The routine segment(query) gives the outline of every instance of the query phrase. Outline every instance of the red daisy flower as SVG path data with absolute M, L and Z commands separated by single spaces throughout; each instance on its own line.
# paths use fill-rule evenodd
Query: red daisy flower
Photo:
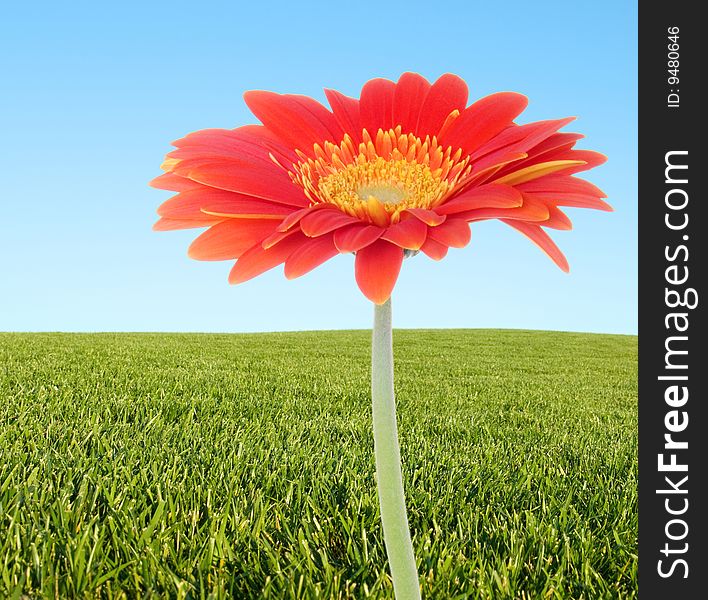
M 467 106 L 468 89 L 463 79 L 446 73 L 432 84 L 416 73 L 404 73 L 396 83 L 380 78 L 365 83 L 358 101 L 333 90 L 325 90 L 331 111 L 309 97 L 260 91 L 246 92 L 245 101 L 262 125 L 196 131 L 177 141 L 162 166 L 166 172 L 151 182 L 154 187 L 179 192 L 160 206 L 155 230 L 209 227 L 190 245 L 189 256 L 201 260 L 236 260 L 228 281 L 239 284 L 283 263 L 286 278 L 299 277 L 340 253 L 355 252 L 355 278 L 363 294 L 378 305 L 390 298 L 405 255 L 420 251 L 437 261 L 445 257 L 449 247 L 462 248 L 470 242 L 470 222 L 498 219 L 530 238 L 565 272 L 569 263 L 543 228 L 571 229 L 571 222 L 559 207 L 578 207 L 611 210 L 601 189 L 573 175 L 605 162 L 603 154 L 573 148 L 580 134 L 557 132 L 574 118 L 517 124 L 513 121 L 527 106 L 527 97 L 510 91 L 490 95 Z

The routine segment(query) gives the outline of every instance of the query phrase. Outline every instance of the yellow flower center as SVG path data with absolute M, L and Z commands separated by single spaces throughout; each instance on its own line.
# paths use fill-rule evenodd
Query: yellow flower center
M 441 147 L 435 137 L 422 140 L 412 134 L 403 134 L 399 126 L 386 131 L 379 129 L 374 140 L 365 129 L 362 133 L 362 142 L 356 145 L 348 134 L 339 145 L 326 141 L 323 146 L 314 144 L 314 159 L 297 150 L 300 160 L 290 173 L 292 180 L 302 187 L 311 204 L 329 203 L 353 216 L 380 226 L 398 222 L 401 212 L 410 208 L 434 208 L 460 187 L 471 168 L 468 157 L 462 158 L 462 151 Z

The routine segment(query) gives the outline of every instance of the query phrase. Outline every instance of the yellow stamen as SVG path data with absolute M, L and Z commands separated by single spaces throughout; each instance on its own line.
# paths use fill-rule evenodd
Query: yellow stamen
M 412 134 L 403 134 L 400 126 L 386 131 L 379 129 L 373 138 L 364 128 L 361 143 L 357 144 L 347 134 L 339 145 L 328 142 L 313 147 L 314 159 L 297 150 L 300 160 L 290 172 L 292 180 L 302 187 L 312 204 L 327 203 L 333 204 L 348 214 L 380 226 L 398 222 L 402 211 L 411 208 L 431 208 L 438 205 L 462 186 L 471 170 L 468 157 L 463 158 L 461 150 L 440 146 L 435 136 L 421 139 Z M 458 116 L 451 114 L 448 119 L 450 123 Z

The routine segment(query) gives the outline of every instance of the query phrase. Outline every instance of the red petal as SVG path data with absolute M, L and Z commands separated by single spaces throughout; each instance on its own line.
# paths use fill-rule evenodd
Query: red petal
M 552 205 L 579 208 L 595 209 L 609 212 L 613 211 L 613 207 L 596 196 L 592 196 L 581 194 L 576 194 L 552 192 L 524 192 L 524 196 L 529 196 L 534 197 L 548 204 Z
M 343 132 L 341 127 L 333 114 L 318 102 L 306 96 L 286 94 L 278 94 L 266 91 L 250 91 L 243 95 L 246 103 L 255 116 L 284 143 L 292 148 L 297 148 L 309 155 L 313 152 L 314 143 L 321 143 L 327 140 L 337 142 L 341 139 Z
M 511 124 L 514 118 L 520 114 L 527 105 L 528 99 L 520 94 L 509 92 L 502 92 L 485 97 L 466 108 L 452 124 L 440 141 L 443 145 L 448 145 L 454 148 L 462 148 L 464 152 L 471 153 L 478 149 Z
M 263 248 L 260 242 L 245 251 L 239 258 L 229 274 L 229 283 L 238 284 L 253 278 L 269 270 L 282 263 L 300 246 L 308 240 L 302 233 L 296 232 L 279 243 L 267 249 Z
M 182 192 L 170 198 L 161 204 L 157 210 L 157 214 L 163 217 L 175 219 L 198 219 L 206 217 L 201 211 L 201 194 L 213 188 L 200 187 L 190 191 Z M 225 194 L 230 192 L 221 192 Z
M 511 208 L 521 206 L 523 202 L 520 192 L 511 186 L 489 184 L 469 189 L 462 192 L 436 208 L 436 213 L 446 215 L 479 208 Z
M 555 206 L 548 206 L 549 214 L 549 219 L 539 224 L 544 227 L 562 230 L 572 230 L 572 223 L 565 213 Z
M 514 208 L 486 208 L 471 210 L 456 214 L 455 217 L 467 221 L 473 221 L 484 220 L 492 218 L 502 218 L 537 222 L 546 221 L 549 217 L 549 211 L 547 205 L 535 198 L 527 197 L 523 197 L 524 202 L 521 206 Z
M 362 88 L 360 99 L 360 106 L 361 124 L 374 139 L 379 128 L 385 131 L 393 127 L 393 104 L 395 85 L 392 81 L 379 78 L 368 81 Z
M 316 237 L 345 226 L 360 222 L 359 219 L 346 214 L 338 210 L 324 209 L 312 211 L 303 217 L 300 222 L 300 226 L 303 232 L 309 237 Z
M 512 124 L 499 134 L 483 145 L 472 154 L 472 159 L 475 160 L 490 153 L 498 151 L 502 149 L 506 152 L 527 152 L 576 118 L 569 117 L 564 119 L 540 121 L 521 125 Z
M 307 273 L 325 262 L 339 253 L 333 242 L 333 235 L 329 235 L 316 238 L 304 243 L 289 256 L 285 262 L 284 271 L 286 278 L 291 279 L 298 277 Z
M 571 160 L 580 160 L 585 161 L 585 164 L 574 166 L 562 172 L 566 175 L 571 175 L 575 173 L 582 172 L 603 164 L 607 161 L 607 157 L 604 155 L 598 152 L 587 150 L 572 150 L 569 154 Z
M 477 162 L 473 164 L 473 169 L 469 177 L 471 181 L 478 187 L 488 180 L 496 176 L 503 169 L 508 165 L 514 166 L 527 157 L 526 153 L 513 153 L 507 154 L 501 151 L 498 153 L 494 153 L 484 157 Z
M 602 190 L 586 180 L 564 175 L 558 176 L 550 175 L 518 185 L 521 191 L 538 192 L 566 192 L 570 194 L 580 194 L 604 198 L 606 196 Z
M 420 137 L 424 139 L 426 135 L 437 135 L 448 116 L 454 110 L 463 111 L 466 105 L 468 96 L 468 89 L 466 83 L 459 77 L 449 73 L 443 75 L 432 84 L 421 109 L 418 123 L 415 133 Z
M 382 240 L 378 240 L 372 244 L 358 251 L 355 260 L 355 277 L 360 290 L 368 299 L 377 304 L 383 304 L 390 297 L 401 269 L 404 254 L 402 249 L 397 246 Z
M 431 258 L 437 261 L 442 260 L 446 255 L 448 251 L 448 246 L 441 243 L 430 237 L 429 236 L 425 243 L 421 248 L 422 252 Z
M 387 228 L 382 236 L 382 239 L 389 241 L 405 249 L 415 250 L 419 250 L 425 241 L 428 233 L 428 226 L 422 221 L 416 218 L 410 218 L 402 220 L 398 223 Z
M 412 132 L 416 130 L 422 107 L 425 100 L 431 87 L 430 83 L 423 77 L 416 73 L 412 73 L 408 72 L 401 75 L 396 85 L 393 102 L 393 127 L 400 125 L 403 133 Z
M 551 136 L 547 139 L 555 138 L 557 135 L 568 136 L 574 140 L 583 137 L 578 134 L 553 134 L 552 128 L 567 120 L 543 122 L 545 126 L 536 130 L 529 137 L 515 143 L 509 144 L 488 153 L 483 149 L 497 143 L 500 138 L 505 137 L 506 131 L 524 130 L 528 125 L 520 126 L 512 125 L 499 135 L 495 137 L 481 149 L 474 153 L 474 171 L 481 170 L 495 164 L 508 163 L 505 167 L 497 172 L 502 175 L 522 167 L 534 160 L 533 156 L 537 155 L 539 146 L 534 145 L 540 140 L 546 145 L 545 136 Z M 508 161 L 507 158 L 511 152 L 517 153 L 518 159 L 514 161 Z M 531 123 L 535 126 L 539 124 Z
M 273 246 L 279 243 L 283 240 L 291 235 L 301 232 L 296 228 L 291 229 L 287 231 L 279 231 L 276 227 L 276 231 L 271 234 L 265 238 L 261 241 L 261 245 L 264 249 L 268 249 Z
M 336 119 L 343 131 L 349 134 L 357 145 L 361 141 L 362 126 L 361 122 L 359 104 L 358 100 L 347 96 L 335 90 L 324 89 L 326 96 Z
M 524 169 L 530 166 L 547 162 L 563 160 L 580 160 L 585 161 L 585 158 L 579 157 L 573 147 L 578 139 L 583 137 L 579 134 L 565 133 L 557 133 L 552 135 L 539 144 L 528 151 L 527 159 L 506 166 L 496 174 L 499 177 L 503 177 L 517 170 Z M 564 171 L 564 175 L 569 174 Z
M 160 206 L 157 211 L 159 215 L 174 218 L 193 218 L 202 216 L 206 213 L 218 216 L 268 216 L 283 217 L 294 211 L 291 207 L 256 198 L 222 190 L 200 186 L 199 188 L 183 192 L 169 199 Z
M 385 229 L 377 226 L 361 224 L 357 224 L 338 229 L 334 233 L 334 242 L 340 253 L 355 252 L 371 244 L 380 238 Z
M 436 227 L 431 227 L 428 232 L 428 236 L 436 241 L 449 247 L 462 248 L 468 244 L 471 238 L 471 233 L 469 224 L 465 221 L 461 219 L 449 219 L 442 224 Z
M 150 186 L 155 188 L 160 189 L 178 192 L 189 190 L 202 187 L 201 184 L 169 172 L 161 175 L 148 182 Z
M 189 257 L 198 260 L 224 260 L 237 258 L 249 248 L 258 243 L 274 231 L 276 223 L 271 220 L 249 219 L 228 219 L 213 226 L 194 240 L 190 246 L 188 252 Z
M 413 215 L 420 220 L 428 225 L 437 226 L 446 220 L 446 216 L 429 209 L 412 208 L 405 211 L 406 212 Z
M 293 183 L 280 167 L 272 163 L 221 158 L 215 158 L 208 162 L 182 161 L 174 167 L 174 172 L 178 174 L 208 186 L 252 196 L 294 206 L 307 206 L 310 202 L 305 196 L 301 188 Z
M 579 139 L 583 138 L 582 134 L 574 133 L 569 133 L 564 132 L 560 133 L 556 133 L 548 137 L 536 145 L 528 151 L 530 161 L 537 157 L 543 157 L 541 161 L 553 160 L 553 158 L 547 158 L 544 154 L 554 151 L 560 150 L 564 153 L 571 149 Z M 552 156 L 557 156 L 557 153 Z
M 523 166 L 520 162 L 517 168 L 511 169 L 503 176 L 498 173 L 493 176 L 494 183 L 512 185 L 514 186 L 546 176 L 566 172 L 575 167 L 586 164 L 581 161 L 566 159 L 564 160 L 556 160 L 531 164 L 524 161 Z
M 152 230 L 157 231 L 165 231 L 186 229 L 195 228 L 207 227 L 223 220 L 221 217 L 211 217 L 207 215 L 203 215 L 203 218 L 196 219 L 183 219 L 161 218 L 153 224 Z
M 284 219 L 277 227 L 277 231 L 283 232 L 287 231 L 299 223 L 301 219 L 312 211 L 315 207 L 307 207 L 293 212 Z
M 201 209 L 203 213 L 217 216 L 247 218 L 264 218 L 277 219 L 279 223 L 280 221 L 292 212 L 292 208 L 262 200 L 255 199 L 249 200 L 236 201 L 232 200 L 228 201 L 206 203 Z
M 240 158 L 245 155 L 268 160 L 270 152 L 283 162 L 295 162 L 299 160 L 297 154 L 290 148 L 286 146 L 263 125 L 247 125 L 232 130 L 224 129 L 204 129 L 189 134 L 173 143 L 178 149 L 169 153 L 167 157 L 185 159 L 203 156 L 214 156 Z
M 545 252 L 556 264 L 560 268 L 565 272 L 569 272 L 569 266 L 566 258 L 557 246 L 548 235 L 540 226 L 526 223 L 519 221 L 510 221 L 502 219 L 503 222 L 519 231 L 527 237 Z

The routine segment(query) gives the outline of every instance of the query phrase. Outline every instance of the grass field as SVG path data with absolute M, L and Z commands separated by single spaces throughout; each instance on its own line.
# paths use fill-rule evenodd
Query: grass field
M 369 399 L 369 331 L 234 335 L 168 334 L 0 334 L 0 532 L 0 597 L 85 598 L 392 598 L 378 516 Z M 399 422 L 407 499 L 424 598 L 586 598 L 636 598 L 637 558 L 637 490 L 636 337 L 493 330 L 394 331 Z

